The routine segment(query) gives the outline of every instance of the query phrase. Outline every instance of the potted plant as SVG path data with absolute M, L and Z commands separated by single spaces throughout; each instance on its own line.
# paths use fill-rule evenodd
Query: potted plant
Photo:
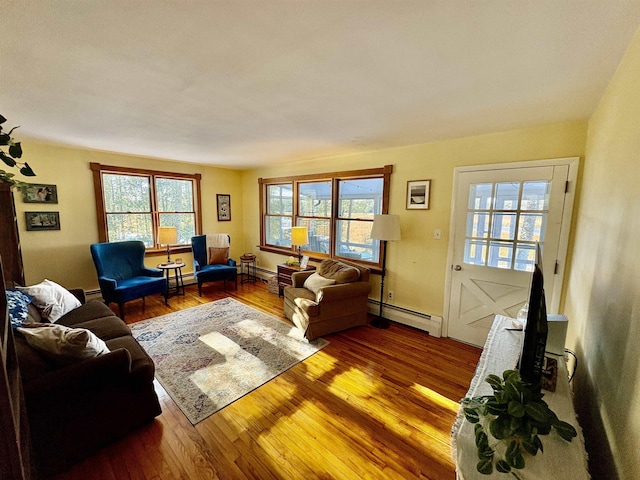
M 6 118 L 0 114 L 0 147 L 8 146 L 7 152 L 0 148 L 0 158 L 7 166 L 12 168 L 17 167 L 22 175 L 30 177 L 35 176 L 35 174 L 29 165 L 25 162 L 18 161 L 22 156 L 22 152 L 21 143 L 16 141 L 11 137 L 11 133 L 18 127 L 13 127 L 10 131 L 5 133 L 2 129 L 2 124 L 6 123 Z M 14 178 L 16 174 L 0 170 L 0 182 L 9 184 L 13 186 L 22 186 L 26 184 Z
M 543 394 L 539 385 L 535 386 L 523 381 L 517 370 L 505 370 L 501 379 L 498 375 L 489 375 L 485 380 L 493 388 L 493 395 L 461 399 L 466 420 L 475 425 L 475 442 L 478 452 L 477 470 L 482 474 L 488 475 L 492 473 L 494 468 L 499 472 L 512 474 L 515 478 L 519 478 L 515 470 L 525 468 L 525 456 L 544 452 L 540 436 L 547 435 L 553 430 L 562 438 L 569 442 L 577 435 L 576 429 L 568 423 L 560 420 L 543 399 Z

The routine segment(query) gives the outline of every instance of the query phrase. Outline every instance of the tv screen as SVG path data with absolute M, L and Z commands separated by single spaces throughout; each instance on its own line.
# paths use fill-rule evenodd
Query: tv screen
M 540 383 L 542 374 L 546 345 L 548 327 L 544 287 L 544 279 L 542 269 L 542 258 L 539 244 L 536 244 L 536 256 L 533 269 L 529 294 L 529 306 L 524 329 L 521 353 L 519 363 L 519 371 L 522 378 L 529 383 L 536 385 Z

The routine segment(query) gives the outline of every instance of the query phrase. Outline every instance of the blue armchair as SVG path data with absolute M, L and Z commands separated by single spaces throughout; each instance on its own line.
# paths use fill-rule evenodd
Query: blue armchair
M 226 281 L 230 280 L 234 281 L 237 290 L 237 275 L 236 260 L 229 258 L 227 264 L 209 264 L 209 259 L 206 239 L 207 235 L 199 235 L 191 238 L 192 249 L 194 261 L 194 277 L 198 285 L 198 291 L 200 296 L 202 296 L 202 284 L 208 282 L 223 280 L 224 284 L 224 288 L 226 291 Z
M 165 295 L 165 305 L 167 301 L 167 282 L 161 270 L 146 268 L 144 264 L 145 248 L 143 241 L 122 241 L 92 244 L 90 248 L 94 263 L 97 271 L 98 279 L 103 299 L 106 304 L 113 302 L 118 304 L 120 316 L 124 320 L 124 303 L 132 299 L 143 298 L 148 295 L 159 293 Z

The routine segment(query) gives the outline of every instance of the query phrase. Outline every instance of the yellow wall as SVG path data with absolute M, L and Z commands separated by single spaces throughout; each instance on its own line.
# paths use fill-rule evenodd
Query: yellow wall
M 228 233 L 232 236 L 231 254 L 238 256 L 243 246 L 242 237 L 243 220 L 241 174 L 237 171 L 176 162 L 171 162 L 49 145 L 23 139 L 24 158 L 38 174 L 31 182 L 57 185 L 59 204 L 23 204 L 21 193 L 16 190 L 15 199 L 23 256 L 26 284 L 33 284 L 47 278 L 68 287 L 81 287 L 87 290 L 98 289 L 97 278 L 88 245 L 98 241 L 98 234 L 92 174 L 88 163 L 95 162 L 104 164 L 183 173 L 202 173 L 202 183 L 203 233 Z M 23 211 L 60 211 L 61 231 L 26 231 Z M 231 194 L 232 222 L 217 222 L 216 193 Z M 187 263 L 185 272 L 192 272 L 192 255 L 177 254 Z M 163 256 L 147 257 L 147 265 L 154 266 L 162 260 Z
M 590 452 L 593 478 L 615 478 L 611 471 L 615 462 L 619 478 L 627 479 L 636 478 L 640 469 L 640 351 L 638 345 L 640 334 L 640 48 L 640 29 L 617 70 L 589 123 L 581 195 L 574 236 L 573 255 L 565 300 L 565 311 L 570 317 L 569 346 L 576 350 L 580 362 L 574 387 Z
M 248 171 L 243 174 L 244 224 L 247 247 L 258 253 L 262 267 L 274 271 L 277 264 L 284 260 L 285 256 L 257 251 L 255 246 L 259 244 L 259 213 L 255 207 L 258 203 L 258 179 L 291 175 L 379 167 L 390 164 L 394 166 L 392 177 L 389 213 L 401 215 L 401 242 L 389 242 L 385 287 L 394 291 L 394 299 L 390 303 L 419 312 L 441 316 L 443 311 L 447 253 L 454 168 L 460 166 L 509 162 L 575 156 L 583 156 L 587 129 L 587 121 L 575 121 L 520 130 L 351 155 Z M 405 210 L 406 185 L 409 180 L 432 179 L 430 209 L 426 211 Z M 373 276 L 371 298 L 379 297 L 379 276 Z M 442 230 L 442 240 L 434 240 L 435 229 Z

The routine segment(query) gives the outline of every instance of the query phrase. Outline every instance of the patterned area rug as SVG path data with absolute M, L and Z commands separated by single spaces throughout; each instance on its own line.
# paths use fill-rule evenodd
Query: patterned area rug
M 136 323 L 131 325 L 132 333 L 153 359 L 156 366 L 156 377 L 191 422 L 195 424 L 260 386 L 326 346 L 329 342 L 321 338 L 308 343 L 298 329 L 274 317 L 229 298 Z

